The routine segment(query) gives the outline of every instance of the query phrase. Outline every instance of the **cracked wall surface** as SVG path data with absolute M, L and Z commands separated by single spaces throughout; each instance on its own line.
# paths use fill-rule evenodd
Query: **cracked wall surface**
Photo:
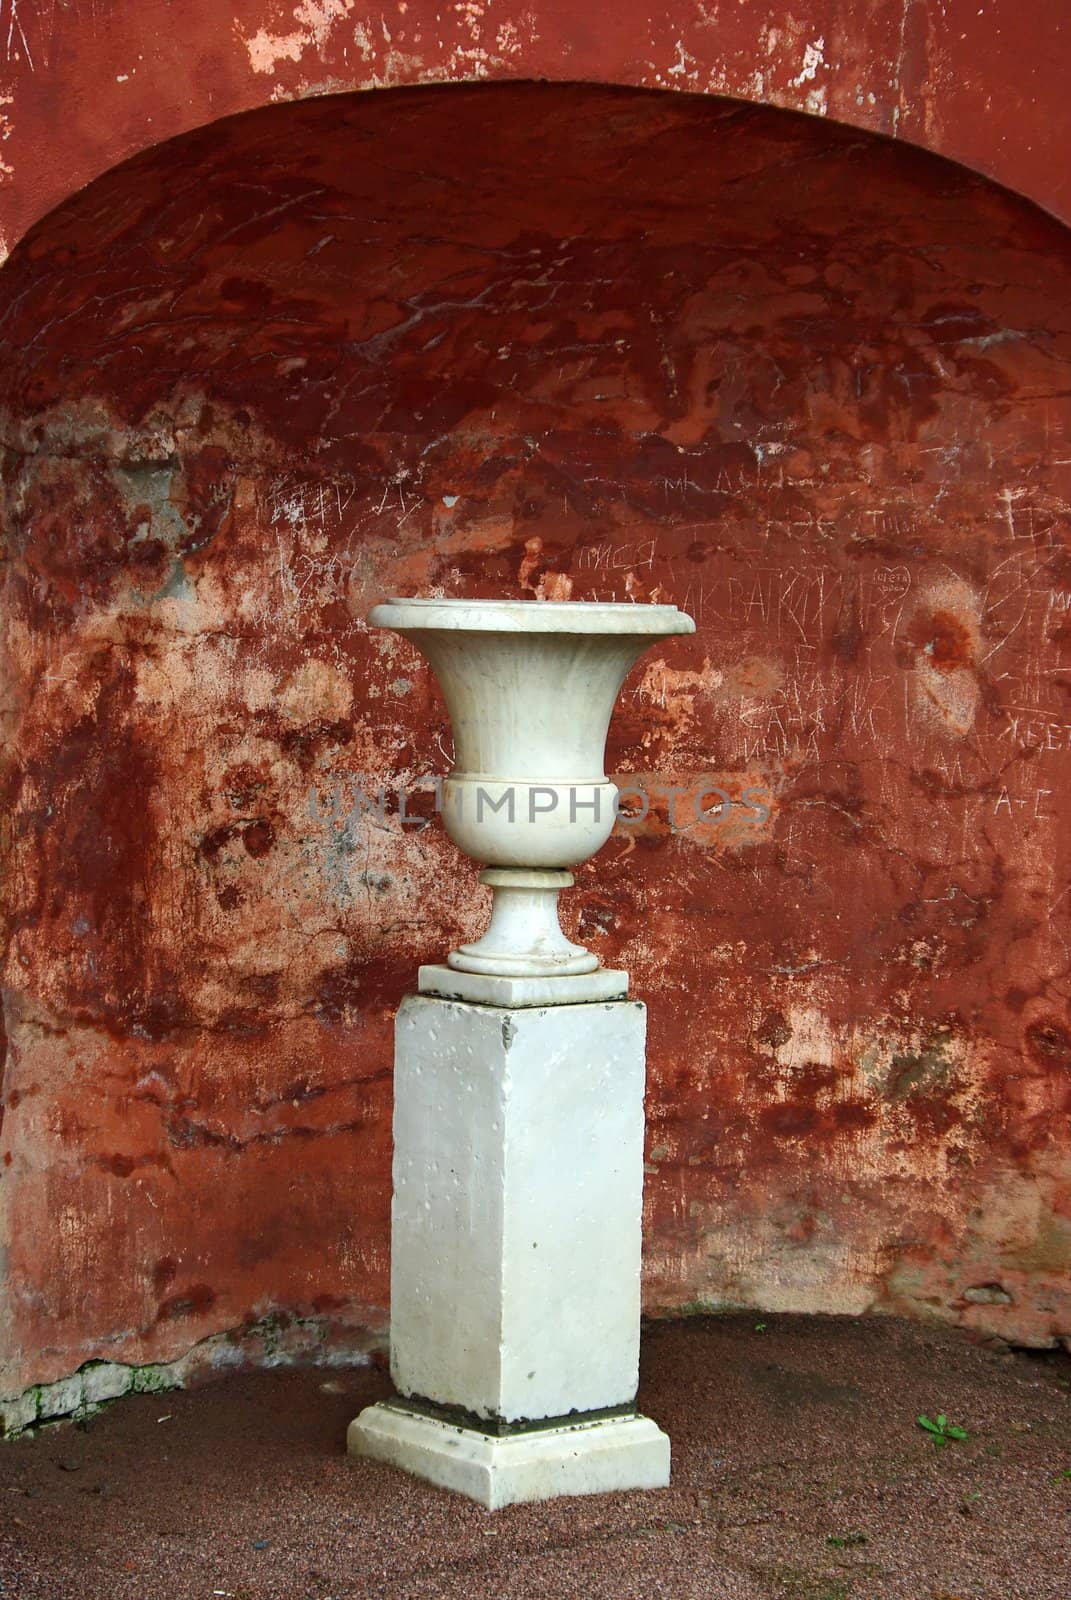
M 397 784 L 446 770 L 446 716 L 415 652 L 362 624 L 372 601 L 399 592 L 676 602 L 699 624 L 631 676 L 610 736 L 609 767 L 646 791 L 648 809 L 580 873 L 566 920 L 651 1003 L 645 1295 L 649 1309 L 718 1304 L 931 1315 L 1038 1344 L 1071 1332 L 1067 797 L 1071 712 L 1069 236 L 1031 206 L 932 156 L 787 113 L 621 90 L 499 85 L 400 91 L 277 105 L 193 134 L 110 173 L 31 232 L 0 274 L 6 917 L 0 1394 L 65 1377 L 90 1360 L 155 1363 L 274 1311 L 381 1329 L 387 1315 L 392 1013 L 418 965 L 478 930 L 485 901 L 442 831 L 398 816 Z

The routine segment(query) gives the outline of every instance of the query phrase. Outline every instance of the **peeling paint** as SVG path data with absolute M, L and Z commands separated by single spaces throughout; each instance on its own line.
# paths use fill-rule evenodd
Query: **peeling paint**
M 288 33 L 269 33 L 263 28 L 243 41 L 248 52 L 250 65 L 254 72 L 273 74 L 279 62 L 288 60 L 299 63 L 306 50 L 319 51 L 324 48 L 334 27 L 350 18 L 356 0 L 303 0 L 293 9 L 293 20 L 298 26 Z

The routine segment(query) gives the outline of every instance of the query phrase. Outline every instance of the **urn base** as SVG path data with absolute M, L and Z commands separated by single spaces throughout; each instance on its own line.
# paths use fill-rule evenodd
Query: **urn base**
M 480 939 L 449 953 L 446 964 L 458 971 L 482 975 L 512 977 L 554 977 L 586 974 L 599 968 L 598 956 L 567 939 L 558 922 L 558 892 L 573 885 L 573 874 L 563 871 L 493 867 L 482 870 L 479 882 L 492 888 L 492 916 L 487 930 Z

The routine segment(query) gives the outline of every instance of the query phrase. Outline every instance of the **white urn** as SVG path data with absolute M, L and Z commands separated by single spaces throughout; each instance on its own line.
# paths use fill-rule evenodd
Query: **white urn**
M 597 956 L 566 939 L 558 924 L 557 893 L 574 882 L 568 869 L 588 859 L 608 840 L 616 821 L 618 790 L 604 772 L 606 735 L 616 698 L 633 663 L 658 639 L 695 632 L 694 620 L 673 606 L 592 602 L 490 601 L 397 598 L 373 607 L 368 624 L 400 632 L 420 650 L 435 672 L 449 712 L 455 748 L 454 764 L 441 789 L 445 830 L 461 850 L 485 867 L 480 878 L 494 893 L 491 923 L 482 938 L 449 954 L 448 965 L 457 972 L 507 978 L 541 978 L 589 973 L 600 967 Z

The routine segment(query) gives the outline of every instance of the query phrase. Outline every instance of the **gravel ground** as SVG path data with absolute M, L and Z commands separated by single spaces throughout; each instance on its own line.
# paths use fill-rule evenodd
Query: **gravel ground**
M 981 1347 L 959 1334 L 894 1321 L 750 1315 L 653 1324 L 645 1330 L 641 1404 L 673 1437 L 674 1481 L 667 1491 L 560 1500 L 491 1513 L 384 1466 L 345 1458 L 344 1427 L 358 1408 L 390 1391 L 382 1371 L 280 1371 L 222 1379 L 191 1392 L 126 1398 L 86 1425 L 56 1428 L 0 1447 L 0 1595 L 9 1600 L 444 1600 L 449 1597 L 531 1600 L 973 1600 L 1071 1600 L 1071 1360 Z M 969 1438 L 936 1446 L 916 1423 L 918 1413 L 946 1414 Z

